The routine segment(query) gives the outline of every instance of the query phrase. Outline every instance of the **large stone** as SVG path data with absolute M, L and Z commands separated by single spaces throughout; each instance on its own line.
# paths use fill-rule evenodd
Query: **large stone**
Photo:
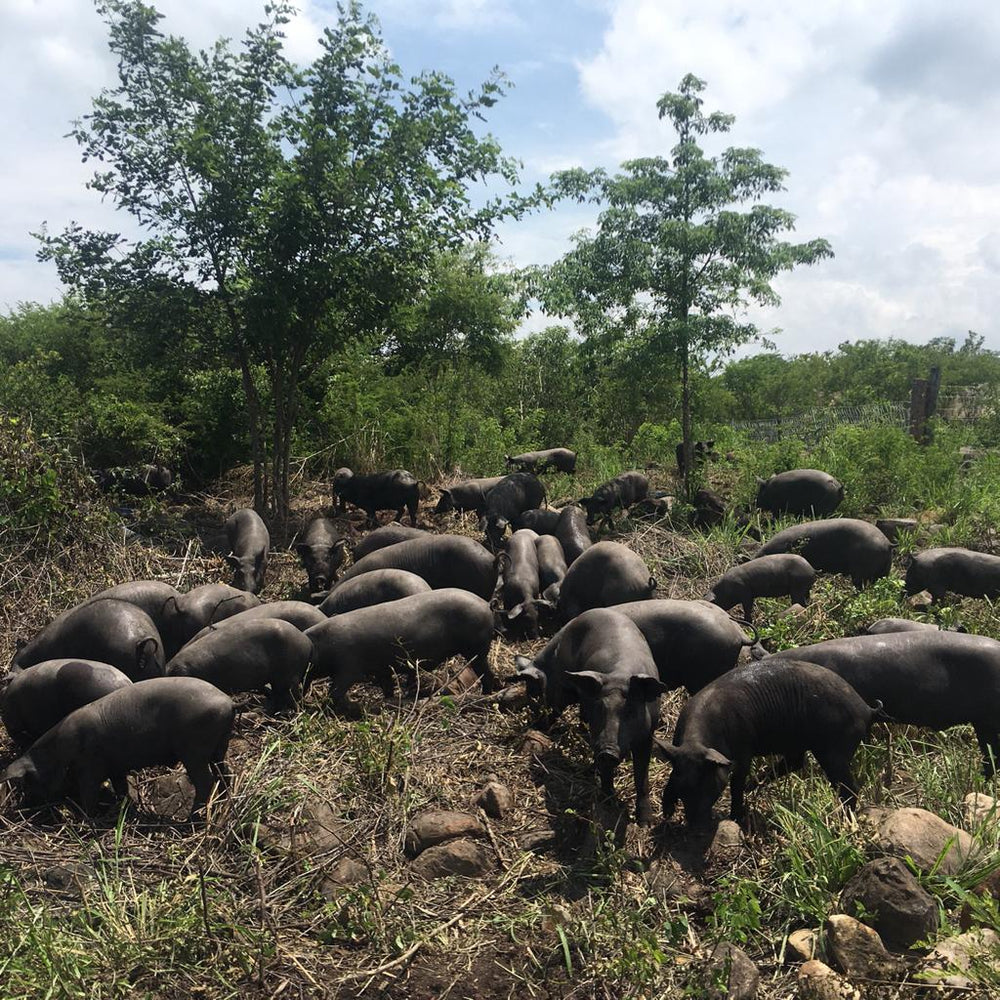
M 275 822 L 261 829 L 258 839 L 263 846 L 284 852 L 300 859 L 342 850 L 351 838 L 350 824 L 339 817 L 334 807 L 329 802 L 319 799 L 307 800 L 285 826 L 280 826 Z
M 730 856 L 741 848 L 744 842 L 744 833 L 737 823 L 731 820 L 722 820 L 718 824 L 708 851 L 708 856 L 715 858 Z
M 412 864 L 412 870 L 427 879 L 434 879 L 452 875 L 459 875 L 467 877 L 479 877 L 487 873 L 491 867 L 491 858 L 485 846 L 477 841 L 466 839 L 458 839 L 427 848 Z
M 829 916 L 825 924 L 825 929 L 828 951 L 837 966 L 847 975 L 868 978 L 882 978 L 894 970 L 895 964 L 876 932 L 852 917 L 843 913 Z
M 945 986 L 968 988 L 974 985 L 974 979 L 968 975 L 974 961 L 987 963 L 994 974 L 1000 974 L 1000 963 L 995 956 L 1000 944 L 1000 936 L 990 928 L 979 928 L 948 939 L 938 944 L 927 957 L 919 974 L 919 980 Z
M 904 949 L 931 936 L 938 929 L 939 913 L 935 899 L 923 889 L 903 862 L 896 858 L 881 858 L 866 864 L 849 880 L 840 897 L 840 907 L 846 913 L 858 917 L 874 929 L 889 947 Z
M 707 995 L 712 1000 L 752 1000 L 756 995 L 760 978 L 760 972 L 743 950 L 728 942 L 719 942 L 708 959 L 708 969 L 710 986 Z
M 344 856 L 330 868 L 326 874 L 320 887 L 320 891 L 325 899 L 330 900 L 335 899 L 344 888 L 365 881 L 369 878 L 369 870 L 365 865 L 355 859 L 348 856 Z
M 776 616 L 780 619 L 801 619 L 807 616 L 809 612 L 807 608 L 800 604 L 794 603 L 786 608 Z
M 497 781 L 490 781 L 484 786 L 476 800 L 476 804 L 484 810 L 489 817 L 500 819 L 509 814 L 513 807 L 513 795 L 507 786 Z
M 861 993 L 824 963 L 817 960 L 809 960 L 800 969 L 797 984 L 797 992 L 798 1000 L 861 1000 Z
M 923 590 L 907 598 L 907 602 L 909 606 L 916 610 L 925 610 L 929 608 L 933 601 L 933 597 L 928 590 Z
M 786 943 L 786 958 L 791 961 L 807 962 L 817 957 L 820 952 L 819 941 L 819 934 L 813 929 L 798 929 L 788 935 Z
M 414 858 L 429 848 L 447 841 L 461 837 L 482 836 L 485 832 L 478 819 L 468 813 L 446 810 L 427 810 L 412 819 L 405 833 L 404 846 L 407 854 Z
M 975 831 L 988 822 L 992 825 L 1000 823 L 1000 807 L 994 798 L 982 793 L 972 792 L 967 795 L 963 801 L 963 818 L 967 827 Z
M 909 856 L 920 869 L 928 872 L 937 866 L 937 872 L 943 875 L 955 875 L 974 851 L 974 843 L 969 834 L 953 826 L 931 812 L 917 808 L 904 808 L 891 811 L 883 817 L 878 826 L 878 835 L 883 848 L 889 853 L 902 857 Z

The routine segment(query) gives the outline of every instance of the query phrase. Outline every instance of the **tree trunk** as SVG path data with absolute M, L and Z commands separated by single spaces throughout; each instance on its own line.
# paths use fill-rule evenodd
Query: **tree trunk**
M 689 348 L 686 330 L 682 335 L 681 354 L 682 422 L 682 437 L 684 464 L 683 486 L 686 499 L 690 501 L 692 494 L 692 489 L 694 454 L 692 437 L 689 371 Z
M 254 494 L 253 507 L 259 513 L 264 513 L 267 501 L 265 465 L 265 456 L 261 432 L 261 415 L 260 400 L 254 383 L 248 355 L 244 346 L 240 344 L 237 350 L 244 392 L 247 402 L 247 412 L 249 420 L 249 428 L 254 469 Z

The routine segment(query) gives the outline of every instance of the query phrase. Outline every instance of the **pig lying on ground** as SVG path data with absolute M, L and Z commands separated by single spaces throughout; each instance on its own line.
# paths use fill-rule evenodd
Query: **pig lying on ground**
M 579 702 L 581 717 L 587 724 L 603 794 L 613 795 L 613 775 L 620 761 L 632 754 L 636 795 L 636 821 L 647 826 L 652 818 L 648 772 L 654 730 L 659 722 L 660 696 L 664 689 L 649 649 L 638 627 L 612 609 L 593 609 L 580 615 L 558 632 L 533 661 L 519 655 L 516 659 L 519 678 L 525 679 L 529 695 L 543 697 L 553 719 L 569 705 Z
M 552 594 L 557 595 L 567 571 L 567 565 L 562 546 L 557 537 L 553 535 L 539 535 L 536 542 L 536 557 L 538 565 L 539 585 L 539 592 L 548 599 L 546 592 L 550 587 L 556 587 Z
M 684 803 L 686 821 L 693 826 L 710 822 L 712 806 L 730 781 L 731 819 L 745 821 L 744 791 L 752 757 L 775 754 L 783 756 L 788 770 L 801 768 L 806 751 L 811 751 L 845 804 L 854 806 L 857 788 L 849 767 L 855 752 L 882 705 L 869 706 L 846 681 L 825 668 L 789 659 L 779 664 L 768 659 L 725 674 L 691 697 L 682 709 L 676 725 L 672 746 L 659 744 L 674 767 L 663 793 L 663 814 L 669 819 L 678 800 Z
M 729 570 L 716 582 L 705 598 L 726 611 L 741 603 L 745 620 L 752 624 L 755 599 L 759 597 L 777 597 L 789 595 L 793 603 L 804 605 L 808 603 L 811 589 L 817 575 L 810 563 L 798 555 L 786 553 L 758 557 Z
M 491 693 L 495 683 L 488 656 L 494 633 L 493 613 L 488 602 L 464 590 L 448 588 L 415 595 L 398 600 L 337 615 L 305 632 L 315 650 L 311 677 L 330 677 L 330 701 L 346 713 L 357 716 L 358 706 L 347 699 L 348 690 L 357 682 L 371 680 L 381 685 L 388 697 L 394 689 L 394 670 L 418 659 L 433 668 L 456 654 L 466 657 L 481 680 L 484 693 Z
M 964 633 L 968 630 L 961 626 L 951 628 L 941 629 L 937 624 L 922 622 L 900 618 L 885 618 L 875 622 L 866 629 L 866 633 L 870 635 L 879 635 L 910 631 L 937 631 L 942 630 Z
M 0 776 L 0 780 L 19 782 L 28 802 L 52 801 L 72 795 L 87 814 L 96 811 L 101 784 L 108 778 L 119 797 L 128 795 L 127 774 L 142 768 L 183 764 L 195 789 L 195 810 L 207 800 L 215 781 L 225 784 L 227 779 L 223 764 L 236 712 L 232 700 L 213 685 L 195 678 L 159 677 L 119 689 L 71 713 L 42 736 Z
M 513 522 L 513 526 L 518 529 L 530 529 L 541 535 L 554 535 L 562 510 L 546 509 L 532 509 L 521 513 Z
M 234 571 L 233 586 L 237 589 L 257 595 L 262 589 L 269 555 L 270 535 L 262 519 L 254 510 L 241 509 L 234 512 L 227 520 L 225 526 L 230 550 L 225 559 Z
M 44 661 L 5 679 L 6 683 L 0 694 L 0 716 L 12 739 L 21 746 L 31 743 L 73 711 L 114 691 L 133 683 L 125 674 L 111 665 L 91 660 L 66 658 Z
M 75 657 L 109 664 L 120 670 L 134 681 L 163 675 L 164 665 L 163 643 L 159 633 L 149 616 L 135 605 L 112 599 L 103 599 L 81 605 L 60 615 L 34 638 L 19 648 L 12 662 L 11 671 L 16 672 L 47 660 Z

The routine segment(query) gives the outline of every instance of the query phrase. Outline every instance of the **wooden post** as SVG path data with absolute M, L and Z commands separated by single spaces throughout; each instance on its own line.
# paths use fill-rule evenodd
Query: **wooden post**
M 927 406 L 929 383 L 927 379 L 914 379 L 911 388 L 910 413 L 910 426 L 909 431 L 912 436 L 920 442 L 924 439 L 926 428 Z

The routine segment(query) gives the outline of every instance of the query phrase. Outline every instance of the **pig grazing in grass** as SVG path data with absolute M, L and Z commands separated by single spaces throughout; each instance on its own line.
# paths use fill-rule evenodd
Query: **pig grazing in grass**
M 257 595 L 262 589 L 269 555 L 270 535 L 262 519 L 255 511 L 249 509 L 236 510 L 227 520 L 225 527 L 230 550 L 225 559 L 233 570 L 233 587 Z
M 382 510 L 396 510 L 396 520 L 401 521 L 405 509 L 409 513 L 411 525 L 416 526 L 418 517 L 419 493 L 420 482 L 406 469 L 398 469 L 366 475 L 356 475 L 349 467 L 336 470 L 333 481 L 333 495 L 340 503 L 349 502 L 367 512 L 369 527 L 376 524 L 376 512 Z
M 793 603 L 804 605 L 808 603 L 811 589 L 817 573 L 807 560 L 795 554 L 784 553 L 755 558 L 726 572 L 714 585 L 704 598 L 727 611 L 738 604 L 742 605 L 744 619 L 749 623 L 753 621 L 754 600 L 759 597 L 777 597 L 789 595 Z
M 732 820 L 745 821 L 744 792 L 752 757 L 764 755 L 782 755 L 789 770 L 801 768 L 806 751 L 810 751 L 846 804 L 854 805 L 857 789 L 850 768 L 856 748 L 865 737 L 882 705 L 868 705 L 844 679 L 822 667 L 789 659 L 778 663 L 769 659 L 726 673 L 691 697 L 680 712 L 671 746 L 659 744 L 674 767 L 663 792 L 663 814 L 669 819 L 678 800 L 684 803 L 686 821 L 693 826 L 709 822 L 713 805 L 729 782 Z
M 223 764 L 235 716 L 233 700 L 214 686 L 197 678 L 161 677 L 124 687 L 74 711 L 43 735 L 1 775 L 0 779 L 20 783 L 27 801 L 34 804 L 73 796 L 86 813 L 96 812 L 101 784 L 109 778 L 116 793 L 123 798 L 128 794 L 127 777 L 133 770 L 182 763 L 195 789 L 195 810 L 206 801 L 215 782 L 227 782 Z
M 949 592 L 957 595 L 995 600 L 1000 596 L 1000 557 L 963 548 L 930 548 L 914 555 L 906 571 L 906 594 L 915 594 L 925 590 L 931 593 L 933 599 L 938 602 Z

